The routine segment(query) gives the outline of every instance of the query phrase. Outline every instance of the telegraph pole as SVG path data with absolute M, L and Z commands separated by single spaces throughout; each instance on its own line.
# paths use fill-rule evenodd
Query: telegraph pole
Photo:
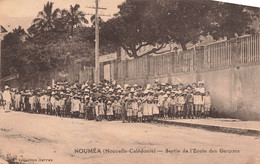
M 99 58 L 99 16 L 109 16 L 107 15 L 99 15 L 98 10 L 101 9 L 106 10 L 106 8 L 101 8 L 99 7 L 99 3 L 98 1 L 100 0 L 95 0 L 95 7 L 87 7 L 90 8 L 95 9 L 95 66 L 94 81 L 97 85 L 99 83 L 100 79 L 100 75 Z M 91 14 L 87 14 L 85 15 L 89 15 Z
M 96 0 L 95 16 L 95 83 L 98 84 L 100 80 L 100 76 L 99 61 L 99 25 L 98 10 L 98 0 Z
M 1 88 L 2 83 L 1 85 L 2 73 L 2 64 L 1 66 L 2 59 L 1 61 L 2 55 L 1 56 L 2 48 L 2 40 L 3 40 L 5 35 L 7 34 L 7 30 L 0 24 L 0 90 Z

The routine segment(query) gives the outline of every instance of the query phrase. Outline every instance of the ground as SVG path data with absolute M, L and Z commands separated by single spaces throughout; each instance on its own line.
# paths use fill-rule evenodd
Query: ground
M 247 136 L 206 131 L 206 130 L 158 124 L 110 122 L 106 121 L 99 122 L 80 119 L 62 118 L 51 116 L 25 113 L 21 112 L 13 112 L 6 113 L 0 110 L 0 163 L 6 160 L 24 163 L 94 163 L 176 163 L 233 163 L 237 164 L 254 163 L 260 163 L 260 141 L 259 137 Z M 145 151 L 149 150 L 151 152 L 155 150 L 155 153 L 133 153 L 136 149 Z M 106 149 L 115 150 L 121 150 L 121 153 L 104 153 Z M 189 149 L 197 149 L 196 153 Z M 209 149 L 216 150 L 214 153 Z M 182 151 L 186 149 L 186 154 Z

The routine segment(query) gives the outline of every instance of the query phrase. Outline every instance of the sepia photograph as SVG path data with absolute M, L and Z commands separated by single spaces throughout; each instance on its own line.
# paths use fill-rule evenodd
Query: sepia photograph
M 0 0 L 0 164 L 161 164 L 260 164 L 260 5 L 225 2 L 214 0 L 15 0 Z

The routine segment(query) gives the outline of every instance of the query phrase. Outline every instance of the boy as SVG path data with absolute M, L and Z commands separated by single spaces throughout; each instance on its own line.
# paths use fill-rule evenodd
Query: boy
M 209 116 L 211 105 L 211 98 L 209 94 L 210 94 L 209 91 L 207 91 L 205 96 L 203 98 L 204 103 L 205 117 L 208 118 Z
M 152 107 L 153 117 L 154 120 L 157 120 L 159 116 L 159 107 L 158 100 L 159 99 L 155 98 L 152 103 Z
M 141 101 L 142 100 L 138 100 L 138 122 L 141 123 L 142 123 L 142 118 L 143 120 L 142 116 L 143 118 L 143 107 Z
M 113 113 L 113 109 L 111 101 L 108 101 L 107 104 L 107 120 L 110 121 L 112 120 Z

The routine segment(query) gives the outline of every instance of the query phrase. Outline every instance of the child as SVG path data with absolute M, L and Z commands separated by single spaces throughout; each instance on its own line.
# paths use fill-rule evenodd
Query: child
M 146 122 L 148 119 L 149 112 L 148 111 L 148 105 L 147 100 L 145 97 L 142 104 L 143 108 L 143 115 L 142 116 L 144 121 Z
M 113 109 L 111 101 L 108 101 L 107 104 L 107 120 L 110 121 L 112 120 L 113 113 Z
M 158 100 L 159 99 L 155 98 L 152 103 L 152 107 L 153 117 L 154 120 L 157 120 L 159 116 L 159 107 Z
M 179 115 L 178 113 L 179 118 L 183 118 L 184 114 L 184 107 L 185 103 L 184 94 L 182 93 L 180 93 L 177 100 L 178 102 L 178 109 Z
M 168 97 L 166 93 L 164 96 L 163 109 L 163 117 L 164 119 L 168 118 L 168 114 L 169 106 Z
M 208 118 L 209 116 L 210 109 L 211 105 L 211 98 L 209 94 L 209 91 L 207 91 L 205 96 L 203 98 L 204 103 L 205 117 Z
M 176 108 L 174 107 L 176 103 L 175 102 L 175 95 L 173 92 L 170 96 L 169 103 L 169 109 L 170 117 L 173 119 L 175 117 L 176 113 L 174 109 Z
M 83 95 L 81 98 L 80 96 L 80 118 L 85 118 L 85 103 Z
M 194 96 L 194 100 L 195 112 L 195 117 L 200 118 L 201 112 L 201 106 L 203 102 L 202 97 L 200 93 L 201 92 L 196 91 Z
M 60 101 L 60 116 L 65 117 L 65 101 L 66 97 L 65 99 L 64 94 L 65 93 L 61 92 L 61 97 L 59 101 Z
M 102 98 L 99 99 L 98 108 L 98 121 L 102 121 L 103 117 L 104 119 L 105 113 L 105 105 Z
M 142 116 L 143 118 L 143 107 L 141 103 L 141 100 L 138 100 L 138 122 L 141 123 L 142 123 L 142 118 L 143 120 Z
M 114 102 L 114 106 L 113 104 L 115 112 L 115 118 L 116 120 L 120 120 L 121 118 L 121 106 L 120 102 L 116 99 Z
M 133 100 L 132 107 L 133 111 L 133 115 L 132 118 L 133 116 L 133 121 L 136 122 L 137 122 L 138 110 L 138 103 L 136 98 L 134 98 Z
M 152 121 L 153 115 L 153 107 L 152 100 L 153 99 L 149 98 L 148 97 L 147 102 L 148 116 L 148 120 L 149 122 Z
M 193 118 L 194 117 L 194 113 L 193 100 L 193 94 L 190 92 L 192 92 L 190 88 L 188 88 L 187 96 L 185 98 L 187 113 L 188 118 Z
M 132 106 L 133 108 L 132 103 L 132 101 L 129 97 L 128 101 L 127 110 L 126 108 L 127 112 L 127 119 L 129 123 L 132 122 L 132 116 L 133 110 Z
M 72 117 L 78 117 L 79 116 L 80 106 L 80 101 L 78 95 L 76 94 L 72 100 L 71 104 L 72 102 L 71 107 L 72 105 L 71 114 L 72 112 Z

